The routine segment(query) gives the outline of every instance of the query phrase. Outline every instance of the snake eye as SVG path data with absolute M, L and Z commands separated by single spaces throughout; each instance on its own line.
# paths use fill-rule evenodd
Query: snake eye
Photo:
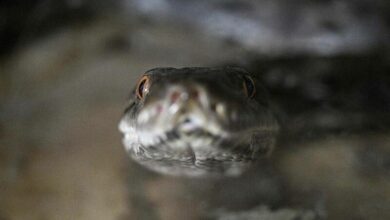
M 253 98 L 255 96 L 256 92 L 256 88 L 254 82 L 254 81 L 250 76 L 244 75 L 243 78 L 243 85 L 244 91 L 245 93 L 248 98 Z
M 136 94 L 138 98 L 138 99 L 142 100 L 149 91 L 150 87 L 150 77 L 146 75 L 139 80 L 139 81 L 136 88 Z

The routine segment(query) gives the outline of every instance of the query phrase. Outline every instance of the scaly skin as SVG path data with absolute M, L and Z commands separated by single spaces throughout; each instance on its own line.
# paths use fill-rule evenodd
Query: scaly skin
M 258 81 L 254 80 L 254 76 L 240 68 L 185 68 L 181 69 L 169 68 L 157 68 L 146 72 L 143 77 L 148 79 L 148 85 L 135 88 L 128 107 L 119 125 L 119 129 L 124 135 L 123 142 L 128 152 L 135 161 L 151 169 L 164 174 L 191 176 L 218 175 L 239 175 L 247 168 L 265 155 L 269 155 L 273 147 L 279 126 L 271 111 L 266 93 Z M 144 92 L 142 97 L 137 97 L 137 91 Z M 248 78 L 253 80 L 248 82 Z

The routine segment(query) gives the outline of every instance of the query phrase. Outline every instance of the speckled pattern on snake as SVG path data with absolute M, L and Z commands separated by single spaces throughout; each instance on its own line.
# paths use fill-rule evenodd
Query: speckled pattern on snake
M 191 68 L 158 68 L 150 70 L 143 74 L 132 93 L 129 106 L 119 124 L 119 128 L 123 135 L 123 142 L 127 151 L 135 161 L 150 169 L 164 174 L 188 176 L 221 175 L 239 175 L 251 165 L 271 153 L 278 130 L 278 124 L 271 110 L 268 100 L 268 95 L 254 75 L 249 73 L 242 69 L 233 67 L 215 68 L 206 68 L 195 67 Z

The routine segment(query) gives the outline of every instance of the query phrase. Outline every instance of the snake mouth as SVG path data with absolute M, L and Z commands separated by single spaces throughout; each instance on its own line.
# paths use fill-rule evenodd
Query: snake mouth
M 189 145 L 200 145 L 200 143 L 206 144 L 225 137 L 228 136 L 225 124 L 227 120 L 223 104 L 219 103 L 219 111 L 213 111 L 213 109 L 206 98 L 196 97 L 198 98 L 184 97 L 178 98 L 174 96 L 174 103 L 170 100 L 161 100 L 147 103 L 139 113 L 135 123 L 136 129 L 139 134 L 140 142 L 147 145 L 157 145 L 161 142 L 176 142 L 186 146 Z
M 206 125 L 205 127 L 194 124 L 191 122 L 186 121 L 173 127 L 168 129 L 159 129 L 155 128 L 154 130 L 146 129 L 140 129 L 138 135 L 140 143 L 142 143 L 143 146 L 148 147 L 158 146 L 173 149 L 183 149 L 189 147 L 193 149 L 206 148 L 212 146 L 217 146 L 220 142 L 224 140 L 228 137 L 227 133 L 223 132 L 220 130 L 210 130 Z
M 169 142 L 173 141 L 177 141 L 180 140 L 187 143 L 189 145 L 191 145 L 191 142 L 197 139 L 207 139 L 216 140 L 214 141 L 220 140 L 224 138 L 222 135 L 214 134 L 209 131 L 208 131 L 204 129 L 198 128 L 196 129 L 188 130 L 184 132 L 179 132 L 179 130 L 178 129 L 174 129 L 165 133 L 164 137 L 166 138 L 162 139 Z

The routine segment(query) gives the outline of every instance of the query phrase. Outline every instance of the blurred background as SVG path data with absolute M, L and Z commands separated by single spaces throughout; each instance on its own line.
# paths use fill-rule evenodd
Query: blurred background
M 119 219 L 263 219 L 270 220 L 317 219 L 390 220 L 390 3 L 386 0 L 315 0 L 258 0 L 196 0 L 2 0 L 0 7 L 0 220 Z M 239 178 L 215 179 L 192 179 L 167 177 L 150 172 L 129 160 L 123 148 L 117 124 L 126 105 L 129 94 L 140 74 L 153 67 L 220 66 L 238 65 L 260 75 L 269 91 L 283 129 L 275 152 L 271 158 Z

